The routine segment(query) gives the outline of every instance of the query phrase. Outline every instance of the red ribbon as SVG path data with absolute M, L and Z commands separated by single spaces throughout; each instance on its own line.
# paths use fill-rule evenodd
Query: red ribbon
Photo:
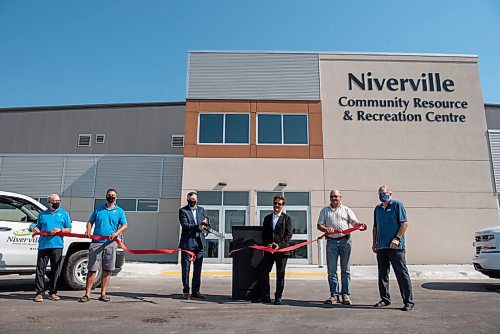
M 326 232 L 315 240 L 307 241 L 302 242 L 288 247 L 276 249 L 269 247 L 260 245 L 256 245 L 248 246 L 232 250 L 229 254 L 230 256 L 234 253 L 242 250 L 247 248 L 251 248 L 268 252 L 272 253 L 281 253 L 291 251 L 300 248 L 318 241 L 320 239 L 332 234 L 341 233 L 346 235 L 351 233 L 357 230 L 365 230 L 364 225 L 357 225 L 357 226 L 344 230 L 334 230 L 333 232 L 329 233 Z
M 73 233 L 61 232 L 54 234 L 55 235 L 63 237 L 65 236 L 69 237 L 84 238 L 89 238 L 95 240 L 113 240 L 117 242 L 118 246 L 125 250 L 127 252 L 133 254 L 158 254 L 160 253 L 165 254 L 170 254 L 178 252 L 185 252 L 190 256 L 189 261 L 194 261 L 196 257 L 195 253 L 191 251 L 178 248 L 176 249 L 159 249 L 137 250 L 127 248 L 124 243 L 116 237 L 113 239 L 109 239 L 109 237 L 96 235 L 91 235 L 88 237 L 84 234 Z M 36 234 L 48 236 L 54 236 L 49 232 L 45 232 L 41 231 L 41 232 L 33 234 L 33 238 Z

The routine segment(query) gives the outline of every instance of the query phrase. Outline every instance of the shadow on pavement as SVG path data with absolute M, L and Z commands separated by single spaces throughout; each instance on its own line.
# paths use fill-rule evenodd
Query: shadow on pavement
M 422 288 L 433 290 L 455 291 L 474 292 L 495 292 L 500 293 L 500 283 L 473 282 L 428 282 L 428 283 L 421 284 Z

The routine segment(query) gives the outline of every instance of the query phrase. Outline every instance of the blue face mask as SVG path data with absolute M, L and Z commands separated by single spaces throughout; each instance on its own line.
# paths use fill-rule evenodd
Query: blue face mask
M 379 200 L 382 202 L 387 202 L 389 200 L 390 196 L 389 194 L 379 194 Z

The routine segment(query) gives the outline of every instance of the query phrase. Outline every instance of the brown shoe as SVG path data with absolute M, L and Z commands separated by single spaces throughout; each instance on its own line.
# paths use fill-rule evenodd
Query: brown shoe
M 336 304 L 341 303 L 339 296 L 332 296 L 323 302 L 325 303 L 323 304 Z
M 191 296 L 193 298 L 202 299 L 206 299 L 206 297 L 199 292 L 193 292 Z
M 188 300 L 190 299 L 190 294 L 188 293 L 183 293 L 181 297 L 181 299 Z
M 345 305 L 352 305 L 352 302 L 350 298 L 348 297 L 350 296 L 343 296 L 342 299 L 342 304 Z
M 56 294 L 50 294 L 49 296 L 49 300 L 55 301 L 59 301 L 61 298 Z
M 35 296 L 34 301 L 37 302 L 43 302 L 43 295 L 38 294 L 38 295 Z

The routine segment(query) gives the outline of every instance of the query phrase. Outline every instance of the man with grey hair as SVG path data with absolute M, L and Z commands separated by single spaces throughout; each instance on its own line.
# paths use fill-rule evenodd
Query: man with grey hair
M 333 189 L 330 193 L 330 204 L 322 209 L 319 215 L 317 226 L 318 230 L 329 233 L 326 238 L 327 240 L 327 262 L 328 280 L 330 291 L 330 297 L 323 303 L 330 304 L 341 303 L 345 305 L 351 305 L 350 292 L 350 272 L 351 238 L 350 234 L 338 233 L 334 233 L 335 230 L 340 231 L 346 230 L 351 226 L 355 226 L 362 225 L 366 230 L 366 224 L 359 222 L 353 211 L 348 207 L 342 204 L 341 200 L 342 196 L 339 190 Z M 341 277 L 341 288 L 338 280 L 337 271 L 337 264 L 340 257 Z M 342 295 L 342 301 L 339 299 Z
M 404 305 L 401 311 L 411 311 L 414 306 L 411 282 L 406 263 L 405 256 L 405 235 L 408 225 L 406 211 L 402 203 L 392 199 L 392 193 L 389 186 L 381 186 L 378 191 L 379 199 L 381 203 L 375 207 L 374 212 L 373 242 L 372 249 L 376 254 L 378 267 L 378 283 L 381 300 L 374 305 L 374 307 L 383 307 L 391 304 L 391 300 L 389 292 L 389 273 L 391 264 L 395 273 Z
M 51 194 L 48 198 L 48 203 L 49 207 L 46 211 L 41 212 L 36 223 L 36 227 L 33 230 L 34 233 L 49 232 L 50 236 L 44 235 L 40 236 L 38 240 L 39 244 L 38 248 L 36 274 L 35 279 L 36 295 L 34 299 L 35 302 L 42 302 L 44 297 L 45 289 L 45 283 L 44 279 L 48 263 L 50 260 L 51 271 L 49 277 L 49 299 L 55 301 L 61 300 L 57 294 L 58 290 L 58 283 L 63 261 L 62 252 L 63 254 L 64 242 L 63 237 L 54 234 L 61 232 L 71 232 L 72 224 L 70 217 L 67 211 L 63 210 L 60 206 L 61 201 L 59 195 L 55 194 Z

